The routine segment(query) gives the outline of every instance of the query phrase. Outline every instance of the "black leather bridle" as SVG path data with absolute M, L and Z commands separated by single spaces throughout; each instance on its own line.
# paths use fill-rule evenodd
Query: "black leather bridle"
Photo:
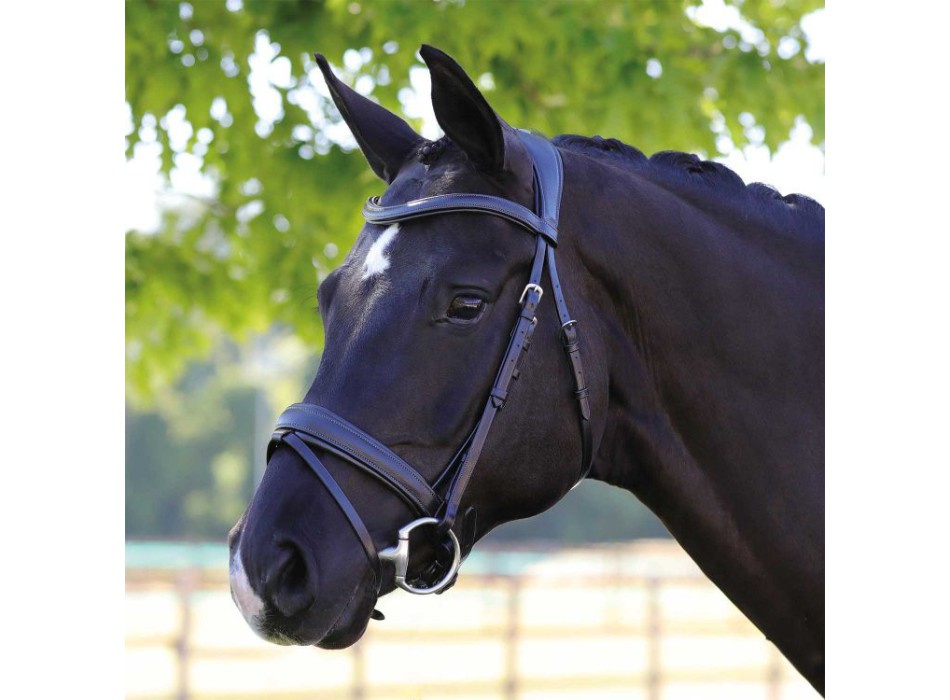
M 580 416 L 583 450 L 579 480 L 589 473 L 592 454 L 589 393 L 581 361 L 576 320 L 569 314 L 559 280 L 555 262 L 563 173 L 560 154 L 548 140 L 520 129 L 518 133 L 533 160 L 535 192 L 535 212 L 504 198 L 478 194 L 443 194 L 389 206 L 380 205 L 378 197 L 369 198 L 362 211 L 368 223 L 386 225 L 428 216 L 456 213 L 482 213 L 498 216 L 515 223 L 536 236 L 536 248 L 529 278 L 518 302 L 522 307 L 478 424 L 432 486 L 418 471 L 376 439 L 322 406 L 304 403 L 291 404 L 280 416 L 268 448 L 268 461 L 279 443 L 286 444 L 302 458 L 330 492 L 360 540 L 380 585 L 380 559 L 394 564 L 396 585 L 416 595 L 441 592 L 455 580 L 461 560 L 461 547 L 452 527 L 457 519 L 460 502 L 480 456 L 494 419 L 506 403 L 512 381 L 518 377 L 518 363 L 527 351 L 537 322 L 535 312 L 544 292 L 541 286 L 545 263 L 561 325 L 562 340 L 573 371 Z M 361 517 L 311 447 L 328 451 L 372 475 L 397 494 L 418 517 L 399 531 L 396 545 L 378 552 Z M 421 526 L 433 526 L 451 545 L 451 565 L 435 562 L 424 574 L 419 586 L 407 580 L 410 531 Z M 444 497 L 439 493 L 443 484 L 451 475 L 452 479 Z M 433 584 L 425 580 L 427 574 L 440 576 Z

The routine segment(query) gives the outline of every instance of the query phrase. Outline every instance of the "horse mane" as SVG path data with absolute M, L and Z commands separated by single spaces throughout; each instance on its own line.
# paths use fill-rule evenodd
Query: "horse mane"
M 701 159 L 694 154 L 675 151 L 660 151 L 647 158 L 641 150 L 615 139 L 565 134 L 553 137 L 552 142 L 555 146 L 613 164 L 628 171 L 637 173 L 660 183 L 687 190 L 715 188 L 718 201 L 731 194 L 737 206 L 753 206 L 764 214 L 782 218 L 789 217 L 824 218 L 824 207 L 814 199 L 798 193 L 783 195 L 773 186 L 758 181 L 747 185 L 737 173 L 721 163 Z M 427 165 L 435 163 L 446 150 L 461 151 L 445 135 L 437 140 L 425 142 L 415 153 L 417 161 Z
M 638 149 L 613 138 L 591 137 L 566 134 L 551 139 L 554 145 L 601 160 L 607 160 L 624 169 L 688 189 L 700 186 L 716 186 L 718 197 L 731 192 L 739 204 L 755 204 L 765 212 L 771 210 L 776 214 L 780 211 L 787 216 L 789 212 L 808 217 L 824 217 L 824 207 L 814 199 L 800 194 L 789 194 L 784 196 L 775 188 L 764 183 L 756 182 L 746 185 L 740 176 L 723 164 L 701 159 L 694 154 L 675 151 L 660 151 L 648 158 Z

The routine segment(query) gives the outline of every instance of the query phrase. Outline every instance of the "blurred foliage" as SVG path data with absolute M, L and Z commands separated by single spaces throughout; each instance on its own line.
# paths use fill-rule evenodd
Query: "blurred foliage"
M 801 18 L 824 5 L 819 0 L 730 0 L 745 24 L 720 31 L 697 21 L 699 0 L 587 0 L 532 2 L 365 0 L 205 0 L 190 3 L 132 0 L 126 3 L 127 158 L 158 153 L 167 190 L 175 192 L 182 172 L 198 169 L 210 182 L 210 196 L 190 196 L 164 210 L 158 231 L 129 231 L 126 237 L 127 437 L 126 523 L 128 535 L 222 537 L 247 504 L 263 454 L 257 440 L 266 439 L 277 408 L 301 398 L 323 341 L 314 293 L 319 280 L 340 263 L 362 226 L 361 201 L 382 189 L 355 146 L 330 99 L 311 53 L 324 53 L 344 80 L 421 127 L 412 109 L 412 77 L 426 77 L 416 48 L 428 42 L 450 53 L 465 67 L 508 123 L 550 134 L 571 133 L 616 137 L 649 153 L 670 148 L 715 156 L 724 144 L 763 143 L 774 151 L 799 118 L 807 122 L 820 145 L 824 139 L 824 64 L 808 62 Z M 543 538 L 577 541 L 663 534 L 662 526 L 626 493 L 598 484 L 584 485 L 546 515 L 501 527 L 492 539 Z
M 361 227 L 360 203 L 382 188 L 344 132 L 312 59 L 312 51 L 323 52 L 346 80 L 395 111 L 401 111 L 400 91 L 408 88 L 410 68 L 422 66 L 415 52 L 421 43 L 431 43 L 449 52 L 472 73 L 498 112 L 512 124 L 541 131 L 617 137 L 649 153 L 666 148 L 717 154 L 717 139 L 727 135 L 738 147 L 753 139 L 775 149 L 801 115 L 812 128 L 816 141 L 823 142 L 824 64 L 807 62 L 800 18 L 824 4 L 818 0 L 733 0 L 747 26 L 720 32 L 695 22 L 697 2 L 578 0 L 570 2 L 435 2 L 328 0 L 162 2 L 132 0 L 126 4 L 126 89 L 131 121 L 126 154 L 146 145 L 160 148 L 163 174 L 171 175 L 190 160 L 214 181 L 214 196 L 190 203 L 187 213 L 167 212 L 159 233 L 130 232 L 127 238 L 127 368 L 130 396 L 141 401 L 174 382 L 191 360 L 208 356 L 218 333 L 240 341 L 282 323 L 316 349 L 322 341 L 322 327 L 314 310 L 316 281 L 339 263 Z M 279 105 L 275 119 L 261 117 L 268 99 Z
M 317 359 L 298 339 L 287 333 L 269 333 L 241 346 L 225 341 L 218 342 L 207 362 L 193 362 L 179 380 L 156 396 L 149 410 L 128 406 L 126 413 L 126 534 L 130 536 L 222 539 L 247 506 L 264 465 L 264 450 L 281 407 L 298 400 L 316 369 Z
M 255 389 L 241 382 L 222 381 L 220 372 L 211 364 L 193 364 L 174 391 L 168 391 L 161 410 L 148 412 L 128 411 L 126 421 L 126 534 L 133 536 L 191 537 L 220 539 L 240 516 L 253 491 L 254 437 L 244 427 L 254 424 Z

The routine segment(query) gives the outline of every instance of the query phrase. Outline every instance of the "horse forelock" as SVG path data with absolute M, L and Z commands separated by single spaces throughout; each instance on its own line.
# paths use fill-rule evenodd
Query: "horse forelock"
M 451 143 L 447 137 L 444 136 L 435 141 L 426 141 L 416 150 L 416 159 L 418 162 L 428 166 L 435 163 L 446 149 L 447 145 Z

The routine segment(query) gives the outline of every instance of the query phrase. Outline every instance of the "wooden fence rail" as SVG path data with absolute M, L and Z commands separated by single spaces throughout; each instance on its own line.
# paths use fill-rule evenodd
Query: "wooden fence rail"
M 210 700 L 214 698 L 318 698 L 330 700 L 380 700 L 392 698 L 495 698 L 499 699 L 627 697 L 660 700 L 675 696 L 675 688 L 695 687 L 697 697 L 813 698 L 818 697 L 761 634 L 724 600 L 705 578 L 694 576 L 574 576 L 558 578 L 517 575 L 464 576 L 445 600 L 457 600 L 426 619 L 427 609 L 403 596 L 385 623 L 374 623 L 362 641 L 342 653 L 271 646 L 253 637 L 230 602 L 224 573 L 197 569 L 169 570 L 128 569 L 126 581 L 127 617 L 127 697 L 142 699 Z M 747 650 L 721 662 L 708 661 L 727 642 Z M 458 678 L 425 675 L 440 664 Z M 697 647 L 695 664 L 675 645 Z M 629 650 L 613 666 L 606 663 L 618 647 Z M 683 613 L 675 597 L 699 610 L 697 616 Z M 581 671 L 569 669 L 577 653 L 583 657 Z

